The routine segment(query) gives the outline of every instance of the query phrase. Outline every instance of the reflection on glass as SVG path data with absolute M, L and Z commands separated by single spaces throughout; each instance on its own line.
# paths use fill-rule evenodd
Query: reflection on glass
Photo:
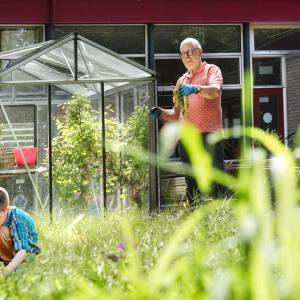
M 300 50 L 300 28 L 274 28 L 270 29 L 266 28 L 259 29 L 254 29 L 254 34 L 255 50 Z
M 0 51 L 4 51 L 12 49 L 19 48 L 34 44 L 42 41 L 43 39 L 43 27 L 41 26 L 29 26 L 23 27 L 10 26 L 8 27 L 4 27 L 0 28 L 0 38 L 1 36 L 0 45 Z
M 193 37 L 199 40 L 199 41 L 205 53 L 212 53 L 223 52 L 221 53 L 237 52 L 241 52 L 241 27 L 238 25 L 183 25 L 156 25 L 154 27 L 155 49 L 155 53 L 178 53 L 181 41 L 188 37 Z
M 124 25 L 105 25 L 83 26 L 77 25 L 75 26 L 56 26 L 56 33 L 58 37 L 62 36 L 69 33 L 76 31 L 81 35 L 99 44 L 120 54 L 145 54 L 145 27 L 141 25 L 128 26 Z
M 12 86 L 6 86 L 0 85 L 0 96 L 2 101 L 6 100 L 10 100 L 12 96 Z M 2 77 L 1 76 L 1 80 L 6 81 L 10 81 L 12 77 L 11 78 L 11 74 L 9 74 Z
M 4 105 L 5 111 L 14 130 L 14 134 L 18 139 L 19 144 L 23 146 L 35 146 L 35 105 Z M 6 147 L 11 149 L 17 147 L 17 144 L 11 131 L 6 118 L 2 110 L 0 110 L 0 126 L 2 129 L 1 141 Z
M 133 90 L 130 90 L 130 91 L 123 93 L 122 93 L 121 97 L 122 101 L 122 105 L 121 109 L 122 113 L 122 121 L 125 122 L 127 121 L 131 114 L 134 110 L 135 102 L 134 104 L 134 99 Z
M 254 81 L 254 85 L 281 85 L 281 58 L 279 57 L 276 57 L 272 58 L 254 58 L 253 61 Z
M 46 87 L 45 85 L 27 85 L 19 86 L 19 85 L 14 87 L 16 96 L 16 98 L 21 99 L 31 99 L 37 97 L 42 97 L 46 98 L 47 94 Z M 27 73 L 23 72 L 19 70 L 17 70 L 13 72 L 13 76 L 14 80 L 19 81 L 26 81 L 35 80 L 35 77 L 31 76 Z
M 78 77 L 81 79 L 96 78 L 102 80 L 114 78 L 116 79 L 129 78 L 149 77 L 149 73 L 148 73 L 133 65 L 120 59 L 120 58 L 88 44 L 82 41 L 78 41 L 79 49 L 80 54 L 78 64 L 79 71 L 85 74 Z

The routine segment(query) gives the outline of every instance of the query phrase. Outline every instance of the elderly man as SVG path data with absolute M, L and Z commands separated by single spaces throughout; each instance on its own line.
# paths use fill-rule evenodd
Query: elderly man
M 182 96 L 187 96 L 189 104 L 187 114 L 183 116 L 180 108 L 174 105 L 173 109 L 163 109 L 159 107 L 152 107 L 149 114 L 154 118 L 159 118 L 164 121 L 175 121 L 180 119 L 184 119 L 194 125 L 201 132 L 205 146 L 209 150 L 207 143 L 207 137 L 209 133 L 218 131 L 223 128 L 222 119 L 221 95 L 223 80 L 221 70 L 215 65 L 209 64 L 202 60 L 202 49 L 199 42 L 193 38 L 186 38 L 181 42 L 180 49 L 181 58 L 187 72 L 180 77 L 176 84 L 180 86 L 179 91 Z M 224 170 L 223 153 L 222 143 L 218 143 L 213 150 L 213 163 L 216 168 Z M 195 179 L 191 177 L 186 176 L 187 192 L 188 200 L 192 206 L 194 203 L 195 193 L 199 192 Z M 190 160 L 181 142 L 179 142 L 179 152 L 182 162 L 190 163 Z M 221 186 L 214 184 L 213 189 L 213 196 L 217 197 L 222 195 L 223 189 Z

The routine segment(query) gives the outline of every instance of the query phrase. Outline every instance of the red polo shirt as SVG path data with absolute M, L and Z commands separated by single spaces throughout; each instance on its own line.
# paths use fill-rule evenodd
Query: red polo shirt
M 198 94 L 192 94 L 188 96 L 188 100 L 189 104 L 187 116 L 180 115 L 180 119 L 184 119 L 191 123 L 196 127 L 203 133 L 217 131 L 223 128 L 222 118 L 221 99 L 221 92 L 216 99 L 207 99 L 202 96 Z M 203 62 L 196 72 L 197 73 L 192 74 L 186 73 L 177 80 L 177 85 L 182 84 L 192 84 L 196 85 L 205 86 L 213 84 L 218 86 L 221 90 L 223 83 L 223 79 L 222 74 L 219 68 L 215 65 Z

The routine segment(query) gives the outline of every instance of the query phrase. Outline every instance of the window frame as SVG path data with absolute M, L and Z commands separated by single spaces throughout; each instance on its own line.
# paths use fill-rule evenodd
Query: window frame
M 74 28 L 74 31 L 76 31 L 76 27 L 80 26 L 81 27 L 86 27 L 90 26 L 90 27 L 94 26 L 97 27 L 120 26 L 118 27 L 127 26 L 140 27 L 144 27 L 144 54 L 139 53 L 137 54 L 120 54 L 120 55 L 130 59 L 133 58 L 144 58 L 145 60 L 145 66 L 148 67 L 148 39 L 147 28 L 147 24 L 140 23 L 134 24 L 119 24 L 115 23 L 103 24 L 89 24 L 83 23 L 85 24 L 57 24 L 58 29 L 59 27 L 60 26 Z
M 288 54 L 300 54 L 300 50 L 255 50 L 255 40 L 254 36 L 255 32 L 255 29 L 300 29 L 300 23 L 288 24 L 283 24 L 281 23 L 273 24 L 254 23 L 250 24 L 250 52 L 252 53 L 252 57 L 254 55 L 283 55 L 281 56 Z
M 42 97 L 37 97 L 30 101 L 31 100 L 27 101 L 25 100 L 29 98 L 28 97 L 24 97 L 24 98 L 17 96 L 16 89 L 15 85 L 14 87 L 13 85 L 11 88 L 11 96 L 6 97 L 4 96 L 2 100 L 3 101 L 6 103 L 12 103 L 16 102 L 21 105 L 22 104 L 26 105 L 39 99 L 45 99 Z M 29 27 L 38 27 L 42 28 L 42 40 L 38 42 L 45 42 L 45 25 L 43 24 L 21 24 L 23 25 L 17 24 L 0 24 L 0 30 L 4 28 L 13 28 L 17 29 Z M 0 42 L 1 44 L 1 40 L 0 38 Z

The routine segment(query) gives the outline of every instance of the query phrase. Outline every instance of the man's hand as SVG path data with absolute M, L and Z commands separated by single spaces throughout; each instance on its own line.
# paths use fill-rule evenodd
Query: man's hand
M 181 84 L 179 87 L 179 91 L 182 96 L 187 96 L 194 93 L 197 93 L 198 91 L 197 87 L 195 85 L 185 84 Z
M 161 109 L 158 107 L 152 107 L 149 111 L 150 117 L 154 120 L 159 119 L 159 118 L 161 114 Z

